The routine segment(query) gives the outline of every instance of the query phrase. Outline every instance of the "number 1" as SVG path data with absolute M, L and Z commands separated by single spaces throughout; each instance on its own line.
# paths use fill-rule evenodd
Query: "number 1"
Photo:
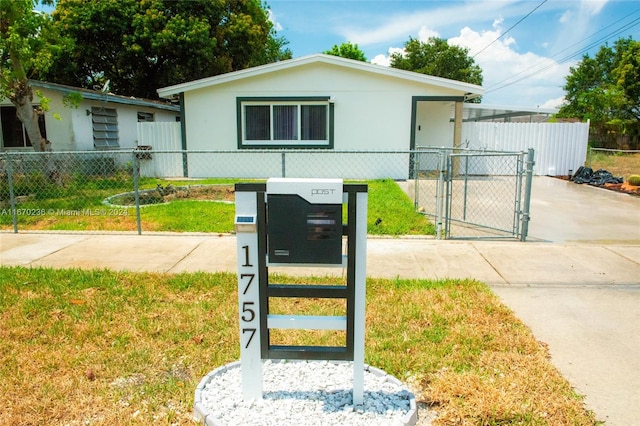
M 250 263 L 249 254 L 249 246 L 247 245 L 241 247 L 245 250 L 245 263 L 241 266 L 246 267 L 250 267 L 254 266 Z

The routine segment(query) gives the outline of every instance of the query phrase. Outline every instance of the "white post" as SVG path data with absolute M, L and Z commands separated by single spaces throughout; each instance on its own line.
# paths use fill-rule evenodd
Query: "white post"
M 357 193 L 356 225 L 355 295 L 354 318 L 354 358 L 353 365 L 354 371 L 353 394 L 353 401 L 354 405 L 362 405 L 364 397 L 364 360 L 365 326 L 366 286 L 366 272 L 367 216 L 368 193 Z
M 239 321 L 242 386 L 242 396 L 245 401 L 262 399 L 262 386 L 263 380 L 261 350 L 259 295 L 258 240 L 256 215 L 257 211 L 256 192 L 241 192 L 236 192 L 236 219 L 238 284 Z

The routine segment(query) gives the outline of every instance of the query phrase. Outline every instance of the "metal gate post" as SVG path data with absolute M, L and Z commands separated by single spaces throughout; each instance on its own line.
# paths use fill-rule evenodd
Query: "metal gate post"
M 521 237 L 521 235 L 522 199 L 522 183 L 524 175 L 524 166 L 523 168 L 525 152 L 520 152 L 516 157 L 516 185 L 514 205 L 513 234 L 517 240 Z
M 526 241 L 528 233 L 528 227 L 530 219 L 530 199 L 531 197 L 532 185 L 533 167 L 535 163 L 534 158 L 534 149 L 530 148 L 528 151 L 526 163 L 526 183 L 524 203 L 522 219 L 522 228 L 521 241 Z
M 414 209 L 416 212 L 419 208 L 419 189 L 420 175 L 419 177 L 420 156 L 419 151 L 415 151 L 414 164 L 413 168 L 414 172 Z
M 439 168 L 438 183 L 436 195 L 436 238 L 441 240 L 442 236 L 443 212 L 443 206 L 445 198 L 444 192 L 444 184 L 446 169 L 446 153 L 443 148 L 439 153 Z
M 445 205 L 444 212 L 445 234 L 445 239 L 450 237 L 451 230 L 451 226 L 452 206 L 453 202 L 452 198 L 454 182 L 453 181 L 454 166 L 452 157 L 453 151 L 452 151 L 445 154 L 445 165 L 446 169 L 445 180 L 446 185 L 445 186 L 446 192 L 444 196 Z
M 134 192 L 135 198 L 136 213 L 137 231 L 138 235 L 141 235 L 141 220 L 140 207 L 139 184 L 139 169 L 140 165 L 135 150 L 132 153 L 133 177 Z
M 8 181 L 10 201 L 10 205 L 12 214 L 12 218 L 14 233 L 18 233 L 17 217 L 16 202 L 14 189 L 13 182 L 13 174 L 11 156 L 9 153 L 5 153 L 6 157 L 6 166 Z

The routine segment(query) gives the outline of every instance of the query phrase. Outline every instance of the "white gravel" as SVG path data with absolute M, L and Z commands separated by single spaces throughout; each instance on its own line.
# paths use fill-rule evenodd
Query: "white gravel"
M 366 366 L 364 377 L 364 405 L 354 407 L 352 401 L 353 371 L 352 363 L 317 361 L 272 362 L 268 360 L 263 364 L 263 400 L 243 402 L 241 391 L 241 372 L 240 363 L 234 363 L 214 371 L 204 378 L 196 390 L 194 416 L 207 425 L 225 426 L 240 425 L 293 425 L 297 426 L 316 425 L 415 425 L 417 416 L 414 396 L 401 382 L 380 370 Z

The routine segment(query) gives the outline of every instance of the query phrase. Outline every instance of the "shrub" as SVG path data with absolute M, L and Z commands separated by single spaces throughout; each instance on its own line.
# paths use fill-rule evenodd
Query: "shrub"
M 636 175 L 638 174 L 629 176 L 628 183 L 635 186 L 640 186 L 640 175 Z

